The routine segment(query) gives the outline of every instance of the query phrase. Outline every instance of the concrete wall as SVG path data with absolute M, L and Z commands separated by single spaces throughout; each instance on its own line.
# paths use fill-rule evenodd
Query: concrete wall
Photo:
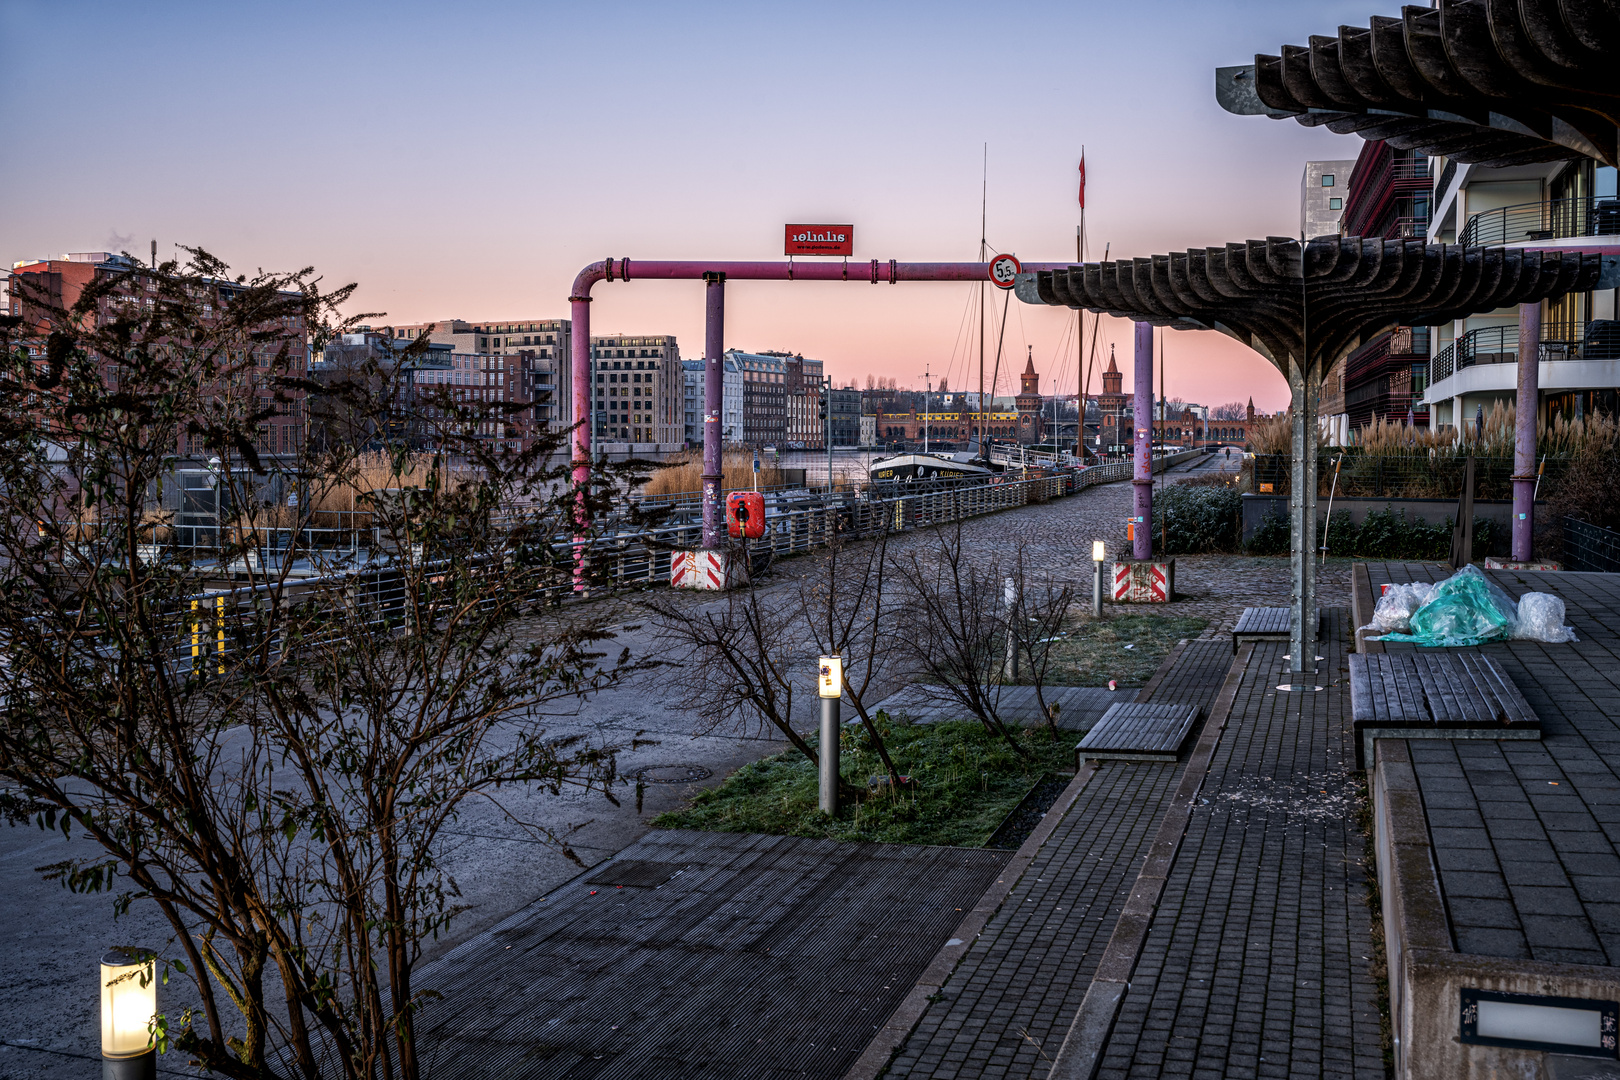
M 1332 507 L 1335 519 L 1347 511 L 1352 522 L 1358 526 L 1364 522 L 1368 514 L 1388 510 L 1403 511 L 1408 519 L 1432 524 L 1455 518 L 1458 499 L 1381 499 L 1340 497 L 1335 499 Z M 1491 521 L 1495 526 L 1489 555 L 1510 554 L 1512 506 L 1509 500 L 1475 500 L 1474 517 Z M 1259 495 L 1243 494 L 1242 541 L 1248 544 L 1268 513 L 1274 512 L 1286 518 L 1288 513 L 1287 495 Z M 1325 497 L 1318 497 L 1318 518 L 1326 519 L 1328 503 Z M 1545 500 L 1536 503 L 1538 520 L 1548 512 Z

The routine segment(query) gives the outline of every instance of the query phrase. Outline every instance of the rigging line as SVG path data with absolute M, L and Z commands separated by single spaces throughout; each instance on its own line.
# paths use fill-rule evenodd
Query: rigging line
M 1005 336 L 1007 305 L 1010 301 L 1011 290 L 1005 290 L 1004 305 L 1000 323 L 995 361 L 995 374 L 993 378 L 991 396 L 993 401 L 999 382 L 999 368 Z

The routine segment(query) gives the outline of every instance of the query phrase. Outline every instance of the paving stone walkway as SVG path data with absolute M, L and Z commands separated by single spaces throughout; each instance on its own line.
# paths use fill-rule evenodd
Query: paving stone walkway
M 1157 829 L 1161 811 L 1179 783 L 1184 765 L 1102 762 L 1014 890 L 963 959 L 893 1061 L 887 1076 L 950 1079 L 1044 1077 L 1076 1012 Z M 1228 642 L 1190 642 L 1148 699 L 1157 702 L 1195 704 L 1207 710 L 1232 661 Z
M 1097 1075 L 1108 1080 L 1144 1077 L 1350 1077 L 1380 1080 L 1384 1075 L 1363 868 L 1364 840 L 1356 820 L 1360 794 L 1353 771 L 1353 743 L 1344 676 L 1348 615 L 1330 608 L 1320 693 L 1282 693 L 1284 643 L 1256 643 L 1167 882 Z

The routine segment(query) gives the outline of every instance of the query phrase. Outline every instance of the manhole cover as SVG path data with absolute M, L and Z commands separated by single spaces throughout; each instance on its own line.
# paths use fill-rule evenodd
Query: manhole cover
M 634 778 L 645 784 L 680 784 L 694 782 L 706 779 L 712 776 L 712 771 L 702 766 L 676 764 L 672 765 L 657 765 L 647 766 L 632 773 Z

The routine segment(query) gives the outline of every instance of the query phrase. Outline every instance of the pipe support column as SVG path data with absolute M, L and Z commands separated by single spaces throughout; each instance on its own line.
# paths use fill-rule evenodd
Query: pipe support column
M 1134 452 L 1133 559 L 1147 560 L 1152 558 L 1152 491 L 1153 327 L 1150 323 L 1138 322 L 1134 324 Z
M 720 550 L 726 546 L 721 503 L 723 478 L 723 434 L 722 427 L 724 392 L 723 334 L 725 273 L 711 272 L 703 275 L 705 286 L 705 329 L 702 502 L 702 549 L 709 551 Z
M 1528 563 L 1533 557 L 1534 498 L 1537 449 L 1537 420 L 1539 405 L 1539 349 L 1542 316 L 1540 303 L 1527 303 L 1519 305 L 1519 330 L 1513 496 L 1511 539 L 1511 559 Z
M 588 490 L 593 419 L 591 415 L 592 383 L 590 340 L 590 296 L 575 295 L 570 297 L 571 315 L 571 405 L 573 484 L 575 495 L 575 591 L 585 588 L 587 554 L 585 547 L 589 525 Z

